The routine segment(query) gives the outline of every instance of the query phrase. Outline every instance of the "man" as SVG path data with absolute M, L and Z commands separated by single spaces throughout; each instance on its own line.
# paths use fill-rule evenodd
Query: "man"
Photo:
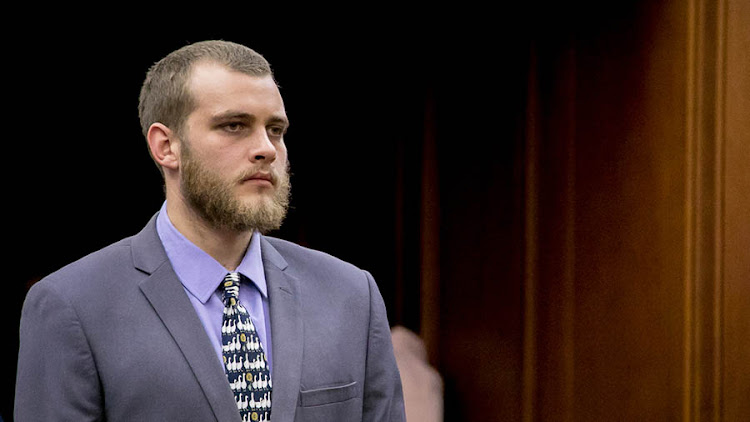
M 280 226 L 287 209 L 290 188 L 284 135 L 288 127 L 284 104 L 266 59 L 246 47 L 220 40 L 191 44 L 168 55 L 151 68 L 142 87 L 139 108 L 142 126 L 152 157 L 164 175 L 166 202 L 142 231 L 69 265 L 40 281 L 28 293 L 22 315 L 15 416 L 17 421 L 264 421 L 398 421 L 405 420 L 401 387 L 383 301 L 371 274 L 325 254 L 262 234 Z

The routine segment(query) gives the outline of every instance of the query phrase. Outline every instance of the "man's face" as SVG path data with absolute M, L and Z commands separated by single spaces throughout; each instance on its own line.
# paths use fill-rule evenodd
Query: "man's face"
M 271 76 L 256 77 L 233 71 L 214 63 L 199 63 L 194 67 L 188 87 L 196 104 L 195 110 L 188 116 L 182 134 L 180 150 L 180 189 L 187 203 L 207 222 L 217 228 L 241 231 L 255 229 L 265 232 L 279 227 L 286 213 L 290 192 L 287 159 L 287 152 L 283 137 L 289 125 L 280 93 Z

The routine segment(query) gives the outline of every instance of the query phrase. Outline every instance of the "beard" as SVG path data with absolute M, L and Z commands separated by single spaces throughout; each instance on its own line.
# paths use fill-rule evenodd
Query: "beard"
M 183 141 L 183 155 L 181 179 L 181 191 L 188 203 L 208 224 L 217 229 L 241 232 L 255 230 L 265 234 L 280 227 L 286 215 L 289 205 L 291 188 L 288 161 L 281 173 L 270 169 L 274 191 L 271 195 L 258 193 L 248 201 L 241 201 L 233 191 L 233 187 L 246 177 L 260 171 L 260 167 L 253 168 L 235 180 L 226 181 L 217 174 L 208 169 L 197 159 L 193 156 L 187 143 Z

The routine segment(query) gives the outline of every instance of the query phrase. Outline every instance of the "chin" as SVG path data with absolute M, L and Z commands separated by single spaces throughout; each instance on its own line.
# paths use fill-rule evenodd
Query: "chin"
M 273 195 L 264 193 L 256 193 L 244 195 L 237 201 L 241 204 L 243 208 L 256 209 L 259 207 L 268 206 L 273 202 Z

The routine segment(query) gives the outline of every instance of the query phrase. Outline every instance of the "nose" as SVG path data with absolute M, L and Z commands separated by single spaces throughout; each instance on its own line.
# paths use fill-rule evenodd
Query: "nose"
M 275 161 L 277 153 L 276 147 L 269 137 L 265 130 L 257 130 L 257 135 L 252 137 L 248 154 L 251 162 L 265 162 L 269 164 Z

